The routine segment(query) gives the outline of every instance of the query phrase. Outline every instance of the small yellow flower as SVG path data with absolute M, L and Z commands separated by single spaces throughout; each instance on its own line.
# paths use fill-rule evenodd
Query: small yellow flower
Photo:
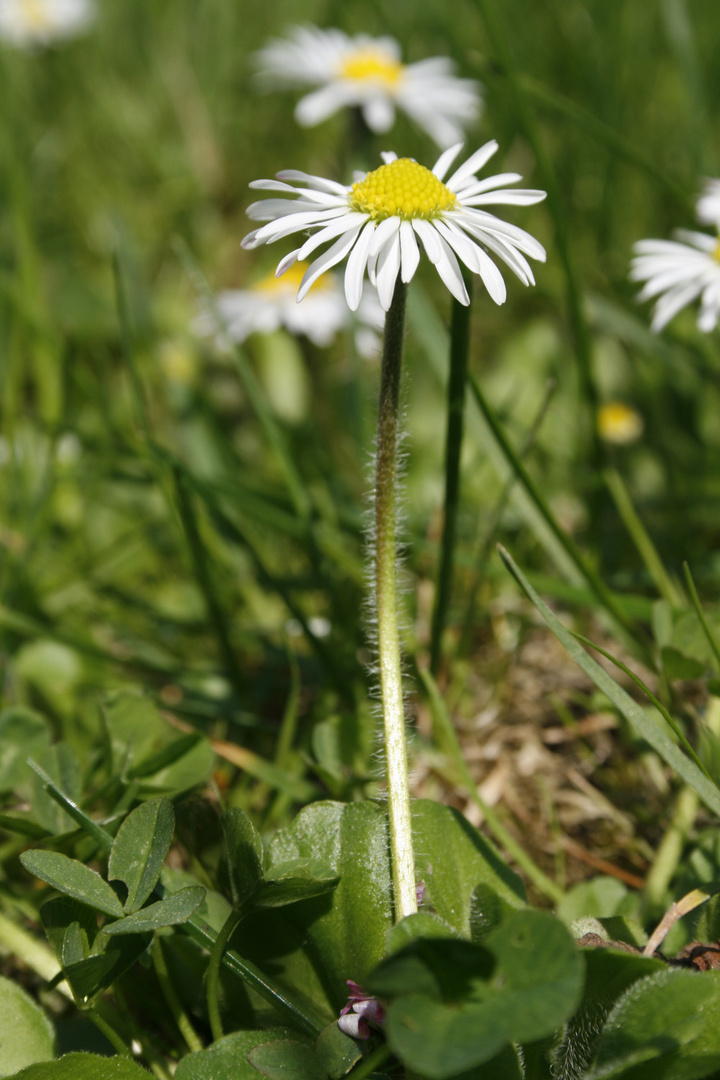
M 643 418 L 634 408 L 620 401 L 612 401 L 601 406 L 598 411 L 597 421 L 598 431 L 602 439 L 609 443 L 620 445 L 626 445 L 636 441 L 641 436 L 644 426 Z

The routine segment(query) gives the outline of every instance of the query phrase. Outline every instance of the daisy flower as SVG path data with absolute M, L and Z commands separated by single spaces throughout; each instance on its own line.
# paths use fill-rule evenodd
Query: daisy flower
M 364 35 L 349 36 L 338 29 L 321 30 L 310 25 L 293 28 L 287 40 L 274 40 L 256 54 L 261 83 L 272 89 L 310 85 L 318 88 L 301 99 L 296 108 L 296 119 L 303 126 L 315 126 L 345 106 L 359 107 L 368 127 L 376 133 L 386 133 L 394 124 L 396 108 L 402 110 L 442 148 L 463 138 L 463 129 L 477 120 L 481 104 L 478 83 L 455 76 L 453 63 L 445 57 L 436 57 L 410 64 L 402 64 L 399 44 L 391 37 L 374 38 Z
M 354 327 L 356 347 L 361 355 L 366 357 L 378 352 L 384 320 L 384 313 L 374 290 L 364 296 L 356 317 L 351 319 L 340 283 L 334 274 L 320 276 L 300 304 L 295 298 L 308 266 L 303 263 L 295 263 L 281 279 L 271 274 L 242 290 L 228 290 L 219 294 L 216 300 L 218 320 L 212 312 L 203 312 L 193 325 L 199 334 L 217 334 L 220 342 L 226 339 L 241 344 L 253 333 L 266 334 L 284 328 L 294 335 L 303 335 L 320 348 L 328 347 L 340 331 L 350 326 Z
M 672 320 L 679 311 L 699 298 L 700 308 L 697 320 L 698 328 L 706 334 L 716 327 L 720 313 L 720 243 L 717 238 L 702 233 L 678 230 L 674 241 L 648 239 L 637 242 L 634 246 L 635 256 L 631 264 L 630 279 L 645 284 L 638 296 L 639 302 L 657 298 L 651 325 L 652 331 L 659 332 Z
M 298 260 L 304 260 L 319 248 L 331 244 L 304 272 L 297 297 L 301 301 L 320 275 L 346 257 L 345 292 L 350 310 L 357 310 L 361 300 L 366 269 L 384 310 L 389 311 L 398 274 L 404 284 L 411 280 L 419 265 L 421 245 L 451 294 L 465 306 L 470 302 L 457 258 L 480 277 L 495 303 L 502 304 L 507 296 L 503 277 L 487 251 L 499 257 L 526 285 L 535 283 L 526 255 L 544 262 L 545 250 L 530 234 L 488 212 L 484 207 L 495 204 L 531 205 L 546 197 L 543 191 L 505 188 L 520 179 L 519 174 L 505 173 L 478 180 L 476 175 L 498 148 L 493 140 L 474 153 L 445 181 L 448 170 L 462 147 L 460 143 L 443 152 L 431 171 L 414 160 L 384 153 L 384 164 L 349 186 L 294 170 L 277 173 L 275 180 L 255 180 L 250 187 L 287 196 L 253 203 L 247 210 L 250 219 L 267 222 L 244 238 L 243 247 L 252 248 L 310 230 L 313 234 L 279 263 L 276 273 L 280 276 Z
M 720 179 L 708 179 L 696 205 L 697 218 L 701 223 L 714 226 L 720 230 Z
M 74 36 L 84 31 L 94 18 L 94 9 L 90 0 L 0 0 L 0 37 L 17 47 L 28 47 L 49 45 L 58 40 Z

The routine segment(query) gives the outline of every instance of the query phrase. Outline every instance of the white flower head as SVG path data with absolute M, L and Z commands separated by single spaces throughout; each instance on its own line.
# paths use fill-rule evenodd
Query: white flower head
M 305 271 L 296 297 L 301 301 L 320 275 L 346 257 L 345 292 L 350 310 L 357 310 L 362 297 L 365 269 L 385 311 L 389 310 L 398 274 L 405 284 L 413 278 L 419 264 L 421 245 L 451 294 L 464 305 L 470 302 L 457 258 L 481 278 L 494 302 L 502 304 L 507 296 L 503 277 L 487 251 L 494 253 L 527 285 L 535 283 L 526 255 L 544 262 L 545 250 L 530 234 L 488 212 L 484 207 L 495 204 L 529 205 L 545 199 L 544 191 L 505 188 L 522 177 L 510 172 L 478 180 L 476 175 L 498 148 L 493 140 L 474 153 L 445 181 L 446 174 L 463 144 L 446 149 L 431 171 L 413 160 L 384 153 L 384 164 L 349 186 L 293 170 L 278 173 L 275 180 L 255 180 L 250 187 L 284 195 L 252 204 L 247 211 L 250 219 L 267 222 L 244 238 L 243 247 L 252 248 L 312 229 L 312 235 L 277 265 L 278 277 L 298 260 L 305 260 L 320 247 L 331 244 Z
M 652 331 L 660 332 L 682 309 L 699 298 L 700 306 L 697 321 L 698 328 L 706 334 L 716 328 L 720 312 L 720 243 L 717 238 L 703 233 L 678 230 L 673 241 L 648 239 L 637 242 L 634 246 L 635 255 L 631 264 L 630 277 L 633 281 L 646 283 L 638 296 L 638 301 L 656 299 L 651 326 Z
M 384 319 L 384 314 L 374 290 L 366 294 L 355 318 L 348 311 L 341 285 L 336 276 L 330 273 L 319 277 L 301 303 L 297 303 L 297 291 L 308 266 L 302 263 L 295 263 L 282 278 L 278 278 L 272 273 L 245 289 L 223 291 L 216 300 L 218 318 L 210 311 L 203 312 L 195 322 L 195 330 L 201 334 L 216 334 L 221 345 L 227 338 L 241 345 L 252 333 L 269 334 L 283 327 L 294 335 L 303 335 L 319 347 L 329 347 L 337 334 L 347 327 L 353 327 L 358 352 L 363 356 L 371 355 L 379 349 Z
M 49 45 L 56 41 L 82 33 L 92 23 L 95 13 L 92 0 L 0 0 L 0 37 L 16 47 L 25 48 Z
M 697 218 L 701 223 L 714 226 L 720 230 L 720 179 L 708 179 L 705 183 L 703 190 L 696 203 Z
M 287 39 L 273 41 L 257 53 L 258 74 L 262 84 L 269 88 L 313 86 L 317 88 L 301 99 L 296 108 L 296 119 L 303 126 L 315 126 L 345 106 L 360 107 L 368 128 L 379 134 L 387 132 L 394 124 L 396 108 L 402 110 L 443 149 L 461 139 L 464 129 L 475 122 L 480 114 L 481 100 L 479 86 L 474 81 L 456 77 L 453 63 L 446 57 L 433 57 L 416 63 L 402 64 L 399 44 L 391 37 L 374 38 L 366 35 L 349 36 L 340 30 L 301 26 L 293 29 Z

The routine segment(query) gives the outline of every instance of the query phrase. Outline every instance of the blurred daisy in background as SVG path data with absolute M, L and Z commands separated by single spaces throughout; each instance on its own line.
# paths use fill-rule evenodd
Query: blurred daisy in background
M 634 408 L 620 401 L 611 401 L 602 405 L 598 410 L 597 421 L 598 432 L 603 440 L 609 443 L 617 445 L 627 445 L 637 441 L 643 432 L 644 424 L 642 417 Z
M 282 278 L 271 274 L 243 290 L 230 290 L 220 293 L 216 300 L 218 320 L 212 312 L 204 311 L 193 324 L 197 333 L 204 335 L 216 334 L 221 344 L 228 339 L 241 345 L 251 334 L 270 334 L 282 328 L 294 335 L 305 336 L 318 347 L 329 347 L 339 332 L 350 326 L 354 331 L 356 348 L 361 356 L 368 357 L 380 350 L 384 313 L 374 290 L 367 293 L 356 315 L 352 316 L 347 307 L 340 282 L 332 273 L 320 276 L 301 303 L 297 301 L 297 292 L 308 266 L 296 262 Z
M 90 0 L 0 0 L 0 37 L 16 47 L 27 48 L 38 46 L 45 46 L 81 33 L 92 23 L 96 12 Z
M 720 179 L 710 179 L 706 181 L 702 192 L 697 201 L 696 208 L 698 220 L 703 224 L 715 226 L 720 231 Z
M 635 255 L 631 264 L 630 277 L 632 281 L 646 283 L 637 298 L 639 302 L 656 298 L 651 325 L 652 331 L 659 332 L 676 316 L 681 309 L 699 299 L 700 307 L 697 319 L 698 328 L 705 334 L 715 329 L 720 315 L 720 242 L 717 236 L 677 229 L 674 241 L 649 239 L 637 242 L 634 246 Z
M 350 36 L 337 29 L 322 30 L 311 26 L 293 28 L 286 40 L 274 40 L 256 54 L 259 78 L 264 88 L 273 89 L 313 86 L 317 89 L 303 97 L 296 107 L 295 117 L 302 126 L 315 126 L 344 107 L 359 107 L 368 127 L 377 134 L 386 133 L 394 124 L 396 108 L 402 110 L 442 148 L 461 140 L 465 129 L 479 118 L 481 107 L 480 86 L 473 81 L 456 77 L 452 61 L 442 56 L 408 64 L 402 64 L 399 44 L 391 37 L 374 38 L 364 35 Z
M 246 212 L 252 220 L 269 222 L 247 235 L 242 246 L 252 248 L 313 229 L 313 235 L 278 263 L 278 276 L 325 244 L 331 244 L 304 272 L 297 295 L 302 300 L 319 276 L 346 257 L 345 292 L 350 310 L 357 310 L 362 298 L 365 272 L 377 290 L 383 310 L 389 310 L 398 274 L 404 284 L 411 280 L 419 266 L 421 245 L 451 294 L 462 304 L 470 304 L 458 258 L 474 273 L 479 275 L 492 299 L 500 305 L 507 298 L 503 276 L 485 249 L 495 253 L 527 286 L 535 281 L 525 255 L 544 262 L 545 248 L 528 233 L 483 209 L 492 204 L 530 205 L 545 199 L 545 191 L 505 188 L 522 178 L 516 173 L 505 173 L 478 180 L 476 175 L 496 151 L 499 145 L 493 140 L 474 153 L 443 182 L 463 144 L 448 148 L 430 170 L 411 159 L 383 153 L 384 164 L 350 186 L 294 170 L 277 173 L 275 180 L 255 180 L 250 187 L 287 196 L 265 199 L 251 205 Z

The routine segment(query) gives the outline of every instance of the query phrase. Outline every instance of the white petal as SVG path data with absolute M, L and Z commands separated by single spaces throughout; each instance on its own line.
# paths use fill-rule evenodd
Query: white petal
M 375 228 L 374 222 L 369 221 L 362 230 L 355 245 L 349 255 L 345 273 L 345 294 L 349 308 L 354 312 L 358 309 L 362 296 L 364 274 L 366 269 L 368 253 Z
M 382 158 L 385 164 L 389 164 L 397 159 L 397 154 L 393 151 L 384 151 L 380 153 Z
M 459 199 L 463 202 L 468 198 L 505 185 L 516 182 L 522 179 L 521 174 L 513 173 L 503 173 L 494 175 L 481 181 L 477 181 L 470 177 L 467 188 L 462 186 L 456 193 Z
M 406 220 L 401 222 L 399 234 L 401 255 L 402 273 L 401 278 L 404 283 L 410 282 L 416 271 L 419 263 L 420 255 L 418 244 L 411 223 Z
M 431 226 L 429 222 L 423 219 L 413 219 L 412 224 L 414 230 L 422 241 L 430 262 L 434 265 L 437 263 L 441 256 L 440 238 L 436 230 Z
M 468 198 L 464 195 L 461 200 L 464 206 L 503 205 L 533 205 L 542 201 L 546 198 L 547 193 L 539 190 L 529 189 L 510 190 L 493 191 Z
M 277 179 L 283 181 L 292 181 L 305 183 L 308 187 L 315 188 L 321 191 L 340 196 L 346 196 L 350 189 L 347 187 L 335 181 L 303 172 L 299 170 L 282 170 L 276 174 Z
M 378 294 L 381 305 L 385 311 L 389 310 L 392 302 L 395 285 L 400 267 L 401 259 L 400 241 L 399 234 L 396 233 L 386 244 L 381 251 L 378 257 L 376 278 Z
M 440 257 L 435 265 L 442 280 L 455 299 L 465 306 L 469 305 L 470 301 L 456 257 L 444 239 L 437 233 L 440 246 Z
M 281 260 L 276 269 L 275 274 L 276 277 L 280 277 L 298 260 L 300 249 L 296 249 L 289 253 Z
M 693 301 L 700 291 L 697 282 L 693 282 L 683 288 L 672 290 L 659 300 L 655 307 L 651 327 L 654 332 L 659 332 L 670 322 L 679 311 Z
M 300 125 L 304 127 L 314 126 L 326 120 L 345 104 L 338 96 L 336 84 L 330 84 L 308 94 L 299 101 L 295 110 L 295 118 Z
M 443 152 L 433 167 L 432 172 L 442 182 L 450 166 L 457 156 L 464 144 L 462 142 L 458 142 Z
M 400 224 L 400 218 L 392 216 L 385 219 L 378 224 L 374 234 L 369 254 L 374 257 L 378 255 L 388 238 L 398 231 Z
M 395 110 L 393 104 L 385 97 L 376 97 L 365 103 L 362 109 L 363 116 L 368 127 L 377 134 L 384 134 L 392 128 L 395 118 Z
M 328 221 L 338 218 L 348 218 L 348 209 L 341 209 L 322 211 L 317 213 L 307 212 L 287 215 L 263 226 L 257 231 L 256 242 L 263 243 L 269 243 L 282 238 L 296 232 L 317 226 L 322 226 Z
M 325 243 L 346 231 L 356 224 L 362 225 L 366 220 L 365 215 L 350 212 L 347 216 L 333 221 L 312 236 L 302 245 L 298 257 L 302 261 L 306 260 L 310 254 Z
M 458 229 L 452 229 L 439 220 L 434 223 L 436 228 L 470 270 L 480 275 L 492 299 L 499 305 L 505 302 L 507 295 L 505 283 L 501 273 L 494 263 L 481 248 Z
M 357 226 L 344 235 L 315 261 L 309 266 L 303 277 L 297 296 L 298 302 L 302 300 L 314 283 L 326 270 L 340 262 L 349 251 L 355 242 L 360 231 L 360 226 Z
M 465 179 L 473 175 L 482 168 L 498 149 L 498 144 L 496 140 L 491 140 L 473 154 L 446 182 L 446 186 L 453 192 L 460 186 Z

